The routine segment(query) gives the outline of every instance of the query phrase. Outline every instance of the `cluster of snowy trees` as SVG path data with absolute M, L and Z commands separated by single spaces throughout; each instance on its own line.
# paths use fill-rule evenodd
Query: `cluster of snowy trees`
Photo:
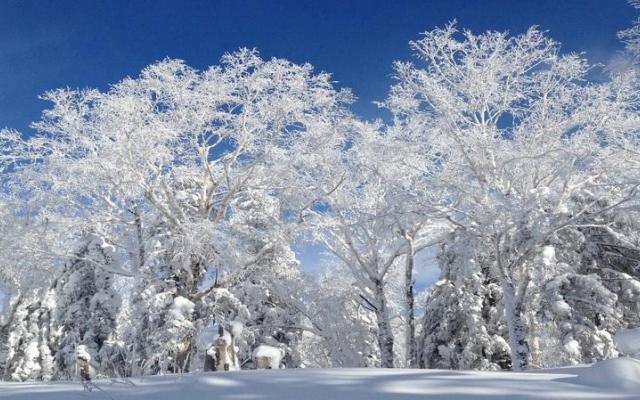
M 262 60 L 256 51 L 243 49 L 224 56 L 219 64 L 201 72 L 170 58 L 145 68 L 138 78 L 126 78 L 105 91 L 60 89 L 45 94 L 52 105 L 33 126 L 39 133 L 27 138 L 12 130 L 0 131 L 0 289 L 4 298 L 0 324 L 0 377 L 7 380 L 66 379 L 75 376 L 75 349 L 85 345 L 99 376 L 131 376 L 202 370 L 217 327 L 240 323 L 245 327 L 235 339 L 240 367 L 251 368 L 252 352 L 262 344 L 281 349 L 287 367 L 408 367 L 470 369 L 522 369 L 582 363 L 618 356 L 612 335 L 621 328 L 640 326 L 640 23 L 620 35 L 627 45 L 626 63 L 615 68 L 591 67 L 582 55 L 561 53 L 559 44 L 534 27 L 516 37 L 495 31 L 477 35 L 450 25 L 428 32 L 411 44 L 418 61 L 395 63 L 395 82 L 382 106 L 393 115 L 390 121 L 363 122 L 350 112 L 351 92 L 335 88 L 330 75 L 280 59 Z M 435 286 L 418 295 L 415 286 L 416 254 L 434 252 L 442 276 Z M 321 273 L 305 274 L 292 248 L 299 243 L 323 247 L 329 256 Z

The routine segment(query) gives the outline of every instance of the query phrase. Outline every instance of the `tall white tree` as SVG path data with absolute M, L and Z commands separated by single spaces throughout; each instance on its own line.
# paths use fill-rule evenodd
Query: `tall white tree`
M 382 367 L 392 367 L 398 364 L 394 354 L 394 337 L 391 320 L 399 317 L 390 303 L 389 290 L 400 291 L 408 312 L 403 316 L 406 323 L 408 354 L 414 352 L 413 266 L 415 254 L 433 243 L 428 216 L 421 208 L 412 189 L 417 180 L 415 171 L 421 171 L 412 161 L 410 153 L 405 151 L 406 142 L 390 134 L 384 134 L 379 124 L 355 123 L 352 141 L 343 161 L 336 169 L 340 167 L 345 181 L 327 197 L 326 209 L 317 212 L 315 236 L 333 255 L 348 267 L 359 290 L 360 301 L 376 315 L 378 343 Z M 389 286 L 388 277 L 394 266 L 405 260 L 405 285 Z
M 247 252 L 238 228 L 234 230 L 233 203 L 250 191 L 282 199 L 283 209 L 275 218 L 283 219 L 290 215 L 299 215 L 339 180 L 328 173 L 319 178 L 311 172 L 313 167 L 329 169 L 325 154 L 339 153 L 345 140 L 339 125 L 348 114 L 343 107 L 352 99 L 348 91 L 335 90 L 327 73 L 314 74 L 311 65 L 296 65 L 280 59 L 262 60 L 255 51 L 245 49 L 224 56 L 220 65 L 201 72 L 195 70 L 176 60 L 165 60 L 146 68 L 138 78 L 128 78 L 112 86 L 108 91 L 63 89 L 50 92 L 44 97 L 54 104 L 34 126 L 42 133 L 28 142 L 15 141 L 26 149 L 38 147 L 45 150 L 32 162 L 33 184 L 55 201 L 41 205 L 37 212 L 55 215 L 56 220 L 65 221 L 72 237 L 90 230 L 112 251 L 118 262 L 111 265 L 95 264 L 111 273 L 156 281 L 143 286 L 163 288 L 154 298 L 166 297 L 159 307 L 169 313 L 179 296 L 194 304 L 194 311 L 183 315 L 185 330 L 176 332 L 178 347 L 189 348 L 182 342 L 191 340 L 199 325 L 187 326 L 197 318 L 211 318 L 206 308 L 247 275 L 246 270 L 266 265 L 260 261 L 272 253 L 274 241 L 286 241 L 289 229 L 281 229 L 282 238 L 258 242 L 264 247 Z M 69 249 L 55 255 L 62 259 L 75 257 Z M 260 272 L 276 274 L 277 270 Z
M 513 369 L 520 370 L 528 367 L 529 352 L 525 337 L 524 304 L 534 276 L 542 267 L 533 261 L 553 235 L 565 228 L 584 223 L 587 216 L 626 204 L 635 199 L 635 185 L 618 178 L 622 160 L 607 157 L 613 148 L 601 145 L 602 132 L 608 130 L 607 115 L 616 112 L 616 104 L 606 98 L 606 87 L 585 83 L 588 63 L 577 55 L 560 53 L 558 44 L 535 28 L 515 37 L 494 31 L 476 35 L 468 31 L 458 33 L 454 23 L 429 32 L 410 44 L 423 63 L 422 68 L 405 62 L 396 64 L 397 81 L 386 103 L 394 115 L 396 125 L 427 142 L 424 155 L 438 174 L 431 184 L 448 192 L 439 206 L 443 210 L 449 208 L 446 218 L 465 233 L 460 236 L 491 247 L 491 255 L 486 261 L 502 289 Z M 583 204 L 572 203 L 571 198 L 587 191 L 598 194 L 590 202 Z

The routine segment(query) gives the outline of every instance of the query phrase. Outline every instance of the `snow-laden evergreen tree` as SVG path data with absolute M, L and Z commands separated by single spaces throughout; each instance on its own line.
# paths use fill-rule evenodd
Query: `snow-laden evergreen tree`
M 555 271 L 547 279 L 543 279 L 530 303 L 532 312 L 530 319 L 536 322 L 532 336 L 540 336 L 538 347 L 535 352 L 534 363 L 544 367 L 584 363 L 617 356 L 613 335 L 620 329 L 639 326 L 638 311 L 640 296 L 640 282 L 636 270 L 640 252 L 637 237 L 638 230 L 633 211 L 626 210 L 597 215 L 591 223 L 578 228 L 565 230 L 552 237 L 539 262 L 546 264 Z
M 9 334 L 7 338 L 8 350 L 2 356 L 3 380 L 25 381 L 30 380 L 49 380 L 53 378 L 55 373 L 55 365 L 54 356 L 56 349 L 52 339 L 53 320 L 52 316 L 56 308 L 54 291 L 47 289 L 34 291 L 25 296 L 16 304 L 15 313 L 9 327 Z
M 245 321 L 248 347 L 240 350 L 241 363 L 245 363 L 251 356 L 251 350 L 261 344 L 279 347 L 285 349 L 285 357 L 283 361 L 288 367 L 297 367 L 303 362 L 295 352 L 301 333 L 299 327 L 302 316 L 296 307 L 303 302 L 303 284 L 296 257 L 290 247 L 290 238 L 286 228 L 282 223 L 282 212 L 277 198 L 260 191 L 247 191 L 233 201 L 230 222 L 236 239 L 241 247 L 237 250 L 246 257 L 258 260 L 247 267 L 230 287 L 230 291 L 248 308 L 249 320 Z
M 128 299 L 128 313 L 133 319 L 124 333 L 124 339 L 128 348 L 126 359 L 131 375 L 195 371 L 203 369 L 206 350 L 211 344 L 211 335 L 206 335 L 207 328 L 216 323 L 224 323 L 235 320 L 247 321 L 249 313 L 246 306 L 233 294 L 226 287 L 230 285 L 228 281 L 217 281 L 215 277 L 210 283 L 206 281 L 204 265 L 197 258 L 189 257 L 185 259 L 179 243 L 175 244 L 176 238 L 167 228 L 166 224 L 160 222 L 150 233 L 149 248 L 145 250 L 146 261 Z M 206 285 L 207 290 L 202 292 L 202 285 Z
M 60 254 L 66 246 L 66 220 L 48 220 L 41 212 L 43 205 L 49 201 L 48 196 L 31 181 L 31 174 L 24 170 L 40 152 L 20 152 L 10 155 L 10 151 L 30 149 L 24 142 L 20 143 L 19 135 L 10 131 L 8 144 L 7 132 L 0 131 L 0 141 L 3 147 L 0 157 L 0 170 L 5 172 L 0 176 L 0 182 L 3 188 L 0 198 L 0 289 L 3 297 L 3 307 L 0 318 L 0 380 L 48 380 L 55 377 L 55 367 L 54 356 L 56 352 L 55 334 L 56 296 L 52 286 L 59 271 L 60 261 L 54 254 Z M 6 173 L 7 166 L 11 166 L 11 173 Z M 7 156 L 11 162 L 7 163 L 3 156 Z
M 192 261 L 181 258 L 175 253 L 170 232 L 161 223 L 156 229 L 155 253 L 150 250 L 140 275 L 136 277 L 137 282 L 129 299 L 133 319 L 126 336 L 127 343 L 130 348 L 128 357 L 132 375 L 149 373 L 154 374 L 171 372 L 188 371 L 191 342 L 195 332 L 194 317 L 195 304 L 188 299 L 197 288 L 194 284 L 195 280 L 200 280 L 199 275 L 190 280 L 186 271 L 193 271 L 193 266 L 186 270 L 181 263 Z
M 626 211 L 596 213 L 580 227 L 567 228 L 549 237 L 547 243 L 534 258 L 533 284 L 529 287 L 523 310 L 524 337 L 528 350 L 527 364 L 538 368 L 587 363 L 618 356 L 612 336 L 621 328 L 638 326 L 637 308 L 640 291 L 640 281 L 633 274 L 638 258 L 637 227 Z M 441 280 L 428 292 L 420 346 L 422 366 L 433 368 L 508 369 L 511 363 L 503 304 L 503 291 L 488 267 L 492 263 L 491 245 L 475 243 L 469 236 L 461 240 L 454 236 L 449 239 L 440 256 Z M 582 202 L 585 198 L 573 199 Z
M 424 305 L 425 313 L 422 319 L 422 329 L 419 342 L 419 365 L 423 368 L 463 369 L 477 369 L 486 370 L 509 369 L 511 365 L 506 327 L 501 306 L 502 292 L 492 276 L 487 264 L 491 262 L 484 250 L 484 244 L 473 246 L 463 232 L 455 232 L 449 239 L 447 244 L 443 244 L 437 261 L 441 271 L 440 280 L 428 291 Z
M 114 262 L 110 248 L 105 246 L 96 236 L 88 235 L 84 244 L 78 252 L 76 257 L 66 265 L 62 275 L 57 279 L 54 289 L 56 301 L 55 334 L 57 338 L 56 361 L 56 373 L 59 378 L 70 379 L 76 375 L 76 349 L 81 345 L 85 346 L 98 373 L 113 375 L 112 370 L 122 366 L 114 366 L 110 357 L 113 350 L 108 343 L 112 343 L 121 301 L 120 296 L 113 287 L 114 276 L 110 269 Z

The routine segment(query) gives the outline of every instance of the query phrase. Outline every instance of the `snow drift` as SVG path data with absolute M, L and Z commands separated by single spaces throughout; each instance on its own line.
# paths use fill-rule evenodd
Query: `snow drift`
M 586 386 L 616 390 L 632 393 L 636 393 L 636 399 L 640 394 L 640 360 L 627 357 L 599 361 L 587 368 L 576 368 L 577 377 L 566 379 L 566 381 Z
M 616 345 L 619 350 L 626 355 L 640 355 L 640 328 L 633 329 L 627 329 L 621 330 L 616 333 L 615 338 Z
M 109 380 L 95 381 L 100 389 L 84 394 L 80 382 L 34 383 L 0 383 L 0 400 L 68 400 L 86 397 L 99 399 L 134 400 L 212 399 L 221 400 L 242 399 L 265 400 L 300 399 L 311 400 L 329 399 L 370 400 L 407 400 L 420 399 L 441 400 L 538 399 L 542 400 L 637 399 L 639 361 L 627 359 L 618 359 L 599 363 L 592 367 L 581 367 L 524 373 L 432 370 L 382 369 L 299 369 L 225 372 L 156 376 L 132 379 L 131 381 Z

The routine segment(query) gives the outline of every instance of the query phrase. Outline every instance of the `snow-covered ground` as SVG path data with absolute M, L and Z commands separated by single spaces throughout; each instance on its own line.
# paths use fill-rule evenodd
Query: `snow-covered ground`
M 578 367 L 526 373 L 452 371 L 441 370 L 321 369 L 259 370 L 146 377 L 128 382 L 103 380 L 95 381 L 100 389 L 84 393 L 80 382 L 46 383 L 0 383 L 0 399 L 49 400 L 97 399 L 174 400 L 207 399 L 226 400 L 286 400 L 291 399 L 314 400 L 326 399 L 375 400 L 446 399 L 450 400 L 469 399 L 515 399 L 519 400 L 542 399 L 546 400 L 561 399 L 640 399 L 640 361 L 629 359 L 619 359 L 600 363 L 593 367 Z

